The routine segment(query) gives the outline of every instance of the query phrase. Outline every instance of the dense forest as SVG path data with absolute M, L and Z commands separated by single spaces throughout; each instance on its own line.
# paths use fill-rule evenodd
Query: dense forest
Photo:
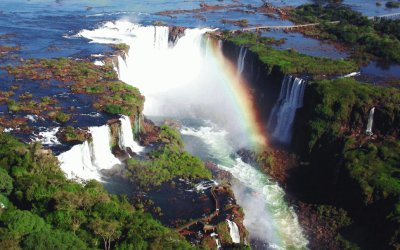
M 149 215 L 140 210 L 134 209 L 125 196 L 109 195 L 98 181 L 90 181 L 82 184 L 66 179 L 59 167 L 57 159 L 47 150 L 42 149 L 39 144 L 26 145 L 6 133 L 0 133 L 0 198 L 0 249 L 108 249 L 112 248 L 119 249 L 192 249 L 191 245 L 181 236 L 174 231 L 163 226 Z

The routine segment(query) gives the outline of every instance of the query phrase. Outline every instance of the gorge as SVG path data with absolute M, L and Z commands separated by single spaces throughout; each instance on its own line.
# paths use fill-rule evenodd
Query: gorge
M 229 2 L 209 0 L 199 3 L 192 1 L 143 1 L 135 4 L 128 0 L 114 1 L 73 0 L 69 2 L 48 0 L 33 2 L 22 0 L 4 0 L 0 5 L 0 108 L 0 249 L 304 249 L 397 249 L 400 245 L 400 181 L 399 176 L 400 148 L 400 102 L 398 62 L 400 20 L 385 18 L 397 14 L 379 5 L 361 5 L 355 0 L 306 4 L 302 1 L 262 3 L 246 0 Z M 282 30 L 258 29 L 275 26 L 286 27 Z
M 264 143 L 264 130 L 252 103 L 248 103 L 249 90 L 240 75 L 243 68 L 247 49 L 242 47 L 235 65 L 223 57 L 221 47 L 205 35 L 210 29 L 186 29 L 181 37 L 172 45 L 168 39 L 169 27 L 155 26 L 146 27 L 126 22 L 118 21 L 114 23 L 107 23 L 95 30 L 83 30 L 77 35 L 91 39 L 95 42 L 108 43 L 115 41 L 125 43 L 130 46 L 129 53 L 123 57 L 119 57 L 117 69 L 121 80 L 139 88 L 146 97 L 144 115 L 178 119 L 182 124 L 181 134 L 187 135 L 186 144 L 200 143 L 206 146 L 206 152 L 193 150 L 192 154 L 199 155 L 204 161 L 211 160 L 217 163 L 220 168 L 231 173 L 244 188 L 235 194 L 246 215 L 244 223 L 250 234 L 250 239 L 255 239 L 270 247 L 304 247 L 308 244 L 301 231 L 295 212 L 284 200 L 284 192 L 281 187 L 255 167 L 243 162 L 238 156 L 230 156 L 242 147 L 258 147 L 257 143 Z M 245 204 L 260 204 L 257 208 Z M 263 197 L 263 202 L 258 201 L 258 196 Z M 252 192 L 258 192 L 257 196 L 252 196 Z M 192 137 L 200 139 L 197 143 Z

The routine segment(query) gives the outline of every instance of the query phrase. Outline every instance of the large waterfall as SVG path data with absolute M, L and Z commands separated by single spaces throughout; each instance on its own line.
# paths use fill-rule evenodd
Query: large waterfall
M 220 58 L 222 54 L 217 45 L 208 51 L 205 49 L 207 42 L 202 36 L 210 29 L 187 29 L 182 37 L 173 45 L 168 43 L 168 27 L 150 26 L 146 27 L 123 21 L 109 22 L 94 30 L 83 30 L 76 36 L 85 37 L 97 43 L 119 43 L 124 42 L 130 46 L 129 53 L 123 58 L 119 58 L 118 70 L 120 79 L 129 84 L 139 88 L 146 98 L 144 113 L 149 116 L 166 116 L 176 118 L 183 122 L 190 121 L 188 126 L 181 130 L 183 134 L 198 138 L 197 142 L 205 144 L 207 152 L 203 155 L 199 147 L 195 146 L 193 154 L 197 154 L 205 160 L 213 160 L 222 169 L 230 172 L 245 190 L 234 187 L 234 191 L 240 205 L 244 208 L 245 218 L 244 222 L 249 231 L 250 237 L 264 242 L 271 247 L 275 247 L 283 249 L 304 248 L 308 243 L 304 237 L 293 209 L 285 203 L 283 190 L 270 178 L 254 167 L 242 161 L 234 155 L 238 147 L 249 145 L 248 138 L 254 135 L 253 130 L 249 128 L 249 112 L 244 112 L 243 103 L 239 103 L 239 99 L 246 96 L 242 93 L 233 92 L 232 88 L 243 88 L 238 75 L 238 69 L 226 64 L 226 58 Z M 194 125 L 198 119 L 213 125 L 198 129 Z M 242 68 L 246 52 L 244 47 L 238 61 Z
M 269 118 L 268 125 L 270 132 L 272 138 L 277 141 L 288 145 L 291 141 L 293 124 L 297 109 L 301 108 L 303 105 L 303 99 L 305 88 L 305 82 L 303 79 L 295 77 L 289 75 L 285 75 L 281 88 L 279 97 L 276 103 L 273 108 Z
M 368 121 L 367 124 L 366 133 L 367 135 L 371 135 L 373 134 L 372 129 L 373 123 L 373 119 L 374 115 L 375 107 L 372 107 L 369 113 Z
M 240 236 L 239 229 L 237 225 L 234 221 L 226 220 L 227 221 L 230 232 L 230 235 L 233 243 L 240 243 Z

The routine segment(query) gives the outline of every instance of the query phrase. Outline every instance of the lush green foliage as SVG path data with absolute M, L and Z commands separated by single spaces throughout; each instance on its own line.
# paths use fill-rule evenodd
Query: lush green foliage
M 113 44 L 112 46 L 114 49 L 124 51 L 126 53 L 128 53 L 130 48 L 131 47 L 127 44 L 123 43 L 118 43 L 120 44 Z
M 388 8 L 399 8 L 400 6 L 400 2 L 390 1 L 388 2 L 384 5 Z
M 68 126 L 64 128 L 61 128 L 61 133 L 60 137 L 62 141 L 67 142 L 73 141 L 84 142 L 87 138 L 88 140 L 88 134 L 84 131 L 80 129 L 75 129 L 75 128 L 71 126 Z
M 400 161 L 400 141 L 397 142 L 385 141 L 381 143 L 372 142 L 365 145 L 361 148 L 356 148 L 356 145 L 347 144 L 348 147 L 353 146 L 345 152 L 345 165 L 349 170 L 352 177 L 357 180 L 362 188 L 366 202 L 372 202 L 375 198 L 374 196 L 382 197 L 387 197 L 390 195 L 400 196 L 400 177 L 399 179 L 400 169 L 399 163 Z
M 388 121 L 388 128 L 382 128 L 377 124 L 377 129 L 382 129 L 382 132 L 387 133 L 392 129 L 396 129 L 395 123 L 396 119 L 400 114 L 400 92 L 396 89 L 376 87 L 358 82 L 350 78 L 333 80 L 326 80 L 312 83 L 308 86 L 306 96 L 306 102 L 310 102 L 308 106 L 313 109 L 309 111 L 312 118 L 307 125 L 310 130 L 310 137 L 308 147 L 309 151 L 313 149 L 322 136 L 334 138 L 342 136 L 344 131 L 343 128 L 347 126 L 350 130 L 365 129 L 362 124 L 366 124 L 366 120 L 368 116 L 369 109 L 374 106 L 379 105 L 381 110 L 385 111 L 388 116 L 393 118 Z
M 352 10 L 348 7 L 335 5 L 330 5 L 324 6 L 316 4 L 304 5 L 297 8 L 292 14 L 291 19 L 296 22 L 307 23 L 321 22 L 320 33 L 325 33 L 317 35 L 331 40 L 343 42 L 349 45 L 353 50 L 353 55 L 359 59 L 368 59 L 368 54 L 372 54 L 380 58 L 400 62 L 400 47 L 399 32 L 400 20 L 380 19 L 369 19 L 361 14 Z M 333 21 L 340 21 L 337 23 L 329 23 Z
M 112 247 L 118 249 L 191 249 L 191 245 L 175 232 L 163 226 L 149 215 L 134 209 L 125 197 L 110 195 L 104 190 L 101 184 L 95 181 L 90 181 L 82 185 L 66 179 L 60 169 L 56 158 L 41 149 L 37 143 L 29 146 L 20 143 L 9 135 L 0 133 L 0 179 L 0 201 L 4 206 L 0 206 L 0 249 L 69 249 L 108 249 Z
M 165 124 L 160 127 L 160 140 L 164 144 L 157 149 L 151 152 L 146 160 L 129 159 L 127 169 L 125 175 L 141 185 L 145 186 L 152 185 L 159 185 L 164 182 L 172 179 L 178 177 L 194 179 L 201 178 L 211 178 L 211 174 L 209 170 L 205 168 L 204 163 L 197 157 L 191 155 L 183 150 L 183 142 L 178 132 Z
M 238 33 L 234 34 L 230 33 L 225 33 L 224 38 L 238 45 L 244 45 L 249 46 L 250 50 L 258 55 L 261 61 L 265 64 L 268 71 L 271 72 L 274 67 L 277 67 L 283 74 L 301 74 L 324 75 L 344 74 L 356 70 L 357 66 L 354 62 L 346 60 L 334 60 L 326 58 L 314 57 L 302 54 L 292 50 L 280 50 L 274 49 L 266 44 L 271 43 L 270 38 L 260 37 L 255 33 L 248 32 L 246 33 Z
M 363 209 L 376 209 L 373 219 L 379 222 L 379 227 L 383 229 L 379 234 L 379 246 L 389 246 L 396 247 L 399 241 L 400 226 L 400 174 L 399 156 L 400 150 L 399 131 L 400 113 L 400 91 L 395 89 L 379 87 L 361 83 L 349 78 L 344 79 L 327 80 L 310 83 L 306 88 L 304 108 L 300 111 L 303 125 L 299 127 L 297 133 L 301 131 L 301 135 L 297 134 L 302 150 L 306 144 L 307 149 L 303 153 L 311 162 L 312 173 L 323 179 L 320 184 L 336 190 L 331 192 L 339 196 L 336 202 L 345 202 L 339 204 L 358 213 L 363 213 Z M 370 109 L 376 106 L 374 118 L 373 132 L 376 134 L 376 138 L 365 135 Z M 355 225 L 362 224 L 365 230 L 363 234 L 370 235 L 375 233 L 373 223 L 357 220 L 358 216 L 352 216 L 355 220 Z M 337 239 L 344 243 L 344 238 Z M 375 208 L 381 206 L 385 209 Z
M 82 94 L 97 95 L 93 104 L 97 110 L 104 111 L 113 114 L 124 114 L 130 116 L 139 113 L 143 110 L 144 98 L 137 89 L 118 80 L 116 73 L 111 65 L 97 66 L 90 62 L 82 61 L 76 61 L 65 58 L 60 58 L 56 59 L 28 60 L 21 65 L 4 67 L 9 73 L 17 78 L 26 78 L 34 80 L 45 80 L 54 79 L 63 82 L 71 82 L 69 86 L 72 92 Z M 22 96 L 23 101 L 17 102 L 9 98 L 9 96 L 4 94 L 4 99 L 7 98 L 9 110 L 14 112 L 21 111 L 28 111 L 37 114 L 44 110 L 57 109 L 49 104 L 55 104 L 54 100 L 42 99 L 42 103 L 32 100 L 26 100 L 29 95 L 28 93 Z M 54 114 L 53 118 L 60 122 L 65 122 L 70 119 L 62 112 Z M 0 94 L 0 101 L 2 99 Z

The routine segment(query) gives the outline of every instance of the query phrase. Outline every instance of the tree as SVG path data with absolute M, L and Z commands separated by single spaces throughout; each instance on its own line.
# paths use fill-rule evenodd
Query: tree
M 13 188 L 13 180 L 8 174 L 6 170 L 0 167 L 0 194 L 2 194 L 6 196 L 8 196 L 11 192 Z
M 119 238 L 121 234 L 120 228 L 121 226 L 118 221 L 114 220 L 109 221 L 105 221 L 100 219 L 97 219 L 90 223 L 91 230 L 92 229 L 95 234 L 102 237 L 104 245 L 104 249 L 106 250 L 110 250 L 111 248 L 111 241 L 112 241 Z
M 56 229 L 57 230 L 50 230 L 43 232 L 39 232 L 33 233 L 27 236 L 27 237 L 23 242 L 23 248 L 26 249 L 38 250 L 49 249 L 67 250 L 74 249 L 78 249 L 83 250 L 88 248 L 86 244 L 80 239 L 72 233 Z

